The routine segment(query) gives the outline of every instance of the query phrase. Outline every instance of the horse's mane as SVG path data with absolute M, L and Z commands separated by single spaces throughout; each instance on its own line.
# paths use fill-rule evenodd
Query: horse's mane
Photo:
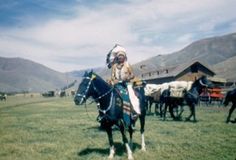
M 95 75 L 97 80 L 102 82 L 102 83 L 106 84 L 107 87 L 111 87 L 103 78 L 96 73 L 92 71 L 91 71 L 88 73 L 89 77 L 93 77 L 91 76 Z
M 195 86 L 202 83 L 202 80 L 206 79 L 206 76 L 204 75 L 202 76 L 193 82 L 192 87 L 196 87 Z M 204 85 L 206 85 L 205 83 Z

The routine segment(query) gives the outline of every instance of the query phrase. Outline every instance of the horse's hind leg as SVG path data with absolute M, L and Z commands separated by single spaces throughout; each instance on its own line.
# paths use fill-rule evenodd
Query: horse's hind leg
M 236 104 L 233 104 L 230 109 L 229 112 L 226 122 L 227 124 L 230 120 L 231 115 L 236 107 Z
M 144 133 L 145 129 L 144 131 L 145 121 L 145 114 L 141 114 L 143 115 L 140 115 L 139 120 L 140 118 L 140 124 L 141 128 L 140 126 L 141 140 L 141 149 L 142 151 L 146 151 L 146 149 L 145 140 Z
M 112 128 L 110 127 L 106 127 L 106 131 L 107 133 L 110 146 L 110 151 L 108 159 L 109 157 L 109 159 L 113 159 L 115 152 L 114 144 L 113 139 L 112 132 Z
M 195 105 L 193 104 L 189 104 L 190 112 L 189 118 L 188 116 L 186 119 L 186 121 L 190 121 L 190 120 L 193 115 L 193 122 L 197 122 L 196 118 Z
M 128 143 L 128 140 L 125 133 L 125 129 L 123 121 L 121 121 L 123 122 L 119 124 L 120 131 L 122 135 L 122 138 L 123 142 L 125 145 L 127 152 L 128 156 L 128 160 L 133 160 L 132 152 Z

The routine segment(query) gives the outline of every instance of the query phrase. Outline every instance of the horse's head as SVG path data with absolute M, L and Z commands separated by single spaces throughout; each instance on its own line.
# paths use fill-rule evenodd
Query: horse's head
M 211 81 L 209 81 L 205 75 L 201 76 L 200 78 L 193 82 L 191 89 L 193 89 L 193 88 L 197 89 L 198 93 L 200 94 L 202 92 L 203 88 L 207 88 L 211 87 L 209 88 L 213 87 L 213 85 Z
M 201 86 L 202 88 L 207 87 L 213 87 L 213 83 L 209 80 L 207 78 L 204 74 L 203 76 L 202 76 L 197 80 L 195 81 L 198 82 L 194 84 L 196 85 L 196 84 Z
M 83 77 L 84 77 L 80 84 L 79 85 L 78 89 L 74 98 L 74 101 L 76 105 L 80 105 L 84 103 L 85 102 L 87 98 L 91 96 L 92 88 L 92 82 L 96 77 L 96 76 L 92 71 L 88 73 L 86 71 L 85 73 Z

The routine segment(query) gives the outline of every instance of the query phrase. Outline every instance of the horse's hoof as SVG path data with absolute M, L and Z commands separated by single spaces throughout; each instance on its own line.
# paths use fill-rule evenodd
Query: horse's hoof
M 133 156 L 129 156 L 128 159 L 129 160 L 134 160 Z
M 146 152 L 146 148 L 144 147 L 143 146 L 141 150 L 144 152 Z
M 232 123 L 236 123 L 236 118 L 235 120 L 231 120 L 230 122 Z
M 190 121 L 190 118 L 186 118 L 185 121 Z
M 175 121 L 181 121 L 181 117 L 176 117 L 172 119 Z

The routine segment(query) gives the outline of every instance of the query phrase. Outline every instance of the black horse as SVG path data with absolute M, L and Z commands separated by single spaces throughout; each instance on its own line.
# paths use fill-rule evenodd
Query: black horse
M 232 105 L 229 111 L 228 118 L 227 116 L 226 123 L 229 123 L 230 121 L 231 114 L 232 114 L 236 107 L 236 88 L 232 90 L 227 92 L 227 94 L 226 94 L 224 102 L 223 102 L 226 107 L 229 103 L 230 102 L 232 102 Z M 233 120 L 235 121 L 231 121 L 234 123 L 236 123 L 236 120 Z
M 164 90 L 161 94 L 161 89 L 157 91 L 148 96 L 146 96 L 147 107 L 146 109 L 148 112 L 148 114 L 151 114 L 151 108 L 154 102 L 155 106 L 154 111 L 156 115 L 161 115 L 159 116 L 163 118 L 164 121 L 165 119 L 166 113 L 168 106 L 170 106 L 168 99 L 169 99 L 170 93 L 169 89 Z M 177 108 L 169 108 L 170 114 L 173 119 L 177 119 L 176 118 L 178 114 L 179 113 L 173 112 L 175 111 L 171 109 L 176 109 L 177 111 Z M 165 105 L 165 106 L 163 109 L 163 105 Z
M 169 96 L 171 95 L 170 90 L 168 89 L 165 91 L 163 91 L 163 97 L 165 105 L 164 111 L 164 120 L 165 118 L 167 108 L 168 106 L 172 117 L 175 119 L 180 119 L 183 112 L 183 107 L 184 105 L 188 105 L 190 109 L 190 114 L 186 119 L 186 121 L 190 121 L 192 116 L 193 118 L 193 122 L 196 122 L 196 115 L 195 106 L 198 104 L 199 100 L 199 96 L 201 93 L 203 88 L 207 87 L 208 86 L 213 84 L 208 80 L 206 76 L 202 76 L 193 83 L 190 90 L 189 91 L 185 91 L 184 96 L 179 98 Z M 177 117 L 176 117 L 173 113 L 174 108 L 179 107 L 180 105 L 181 110 Z
M 132 124 L 126 126 L 123 117 L 124 112 L 123 111 L 123 101 L 117 89 L 110 85 L 95 73 L 91 71 L 91 72 L 84 74 L 84 78 L 80 84 L 74 99 L 75 104 L 78 105 L 85 103 L 87 98 L 91 97 L 98 103 L 99 121 L 101 123 L 101 127 L 105 129 L 107 133 L 110 146 L 110 150 L 109 159 L 113 158 L 115 153 L 114 144 L 112 134 L 112 126 L 115 125 L 119 128 L 122 135 L 122 138 L 126 148 L 128 156 L 128 159 L 133 159 L 132 152 L 128 143 L 128 140 L 125 133 L 127 127 L 130 135 L 130 143 L 132 146 L 132 137 L 133 131 Z M 141 115 L 139 115 L 141 129 L 140 129 L 142 141 L 142 150 L 146 150 L 145 146 L 144 133 L 145 118 L 146 112 L 145 107 L 144 90 L 144 86 L 137 88 L 142 95 L 139 97 L 140 103 Z M 132 123 L 136 123 L 133 120 Z

